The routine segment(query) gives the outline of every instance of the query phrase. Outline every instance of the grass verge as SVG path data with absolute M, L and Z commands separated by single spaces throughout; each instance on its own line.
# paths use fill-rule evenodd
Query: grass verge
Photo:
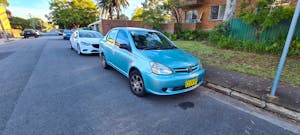
M 280 57 L 271 55 L 260 54 L 245 52 L 221 49 L 210 46 L 205 45 L 205 42 L 187 41 L 173 41 L 178 47 L 191 53 L 197 56 L 202 62 L 202 63 L 214 66 L 217 66 L 225 69 L 239 72 L 257 76 L 265 78 L 274 79 Z M 281 81 L 300 86 L 300 58 L 287 58 L 287 60 L 281 77 Z

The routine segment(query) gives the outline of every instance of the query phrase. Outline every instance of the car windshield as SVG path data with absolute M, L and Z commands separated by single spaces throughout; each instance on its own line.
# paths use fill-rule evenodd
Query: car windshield
M 130 33 L 134 41 L 135 45 L 137 49 L 150 50 L 154 50 L 154 49 L 158 50 L 163 49 L 176 49 L 177 47 L 164 36 L 161 34 L 157 32 L 147 31 L 135 30 L 131 30 Z
M 86 31 L 80 31 L 79 33 L 79 37 L 84 38 L 102 38 L 103 37 L 100 33 L 96 32 Z

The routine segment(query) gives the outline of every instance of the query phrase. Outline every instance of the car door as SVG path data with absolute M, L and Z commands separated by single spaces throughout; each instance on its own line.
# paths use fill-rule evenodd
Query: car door
M 126 32 L 123 30 L 119 30 L 118 34 L 117 35 L 116 42 L 115 57 L 114 57 L 116 61 L 116 65 L 124 74 L 128 74 L 129 70 L 130 62 L 132 58 L 132 56 L 130 44 L 129 38 L 127 32 Z M 120 48 L 121 43 L 122 44 L 126 44 L 129 48 L 128 49 Z
M 111 64 L 115 65 L 114 55 L 115 51 L 115 40 L 118 30 L 116 29 L 114 29 L 110 31 L 107 35 L 105 40 L 102 40 L 104 46 L 103 47 L 103 51 L 106 58 L 106 61 Z

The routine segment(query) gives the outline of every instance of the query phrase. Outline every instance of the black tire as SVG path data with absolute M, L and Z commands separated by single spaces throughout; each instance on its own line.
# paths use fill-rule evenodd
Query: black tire
M 130 73 L 129 79 L 131 92 L 135 95 L 139 97 L 145 97 L 147 94 L 147 92 L 146 92 L 143 79 L 139 71 L 135 70 L 134 70 L 131 72 Z
M 105 69 L 109 69 L 111 67 L 107 64 L 106 59 L 106 58 L 104 54 L 100 54 L 100 62 L 101 66 Z

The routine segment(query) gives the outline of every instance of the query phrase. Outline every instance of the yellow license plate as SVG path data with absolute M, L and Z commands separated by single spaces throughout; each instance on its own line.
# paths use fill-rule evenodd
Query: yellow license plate
M 194 78 L 196 79 L 187 80 L 185 83 L 185 88 L 192 87 L 192 86 L 197 85 L 198 81 L 198 78 Z

